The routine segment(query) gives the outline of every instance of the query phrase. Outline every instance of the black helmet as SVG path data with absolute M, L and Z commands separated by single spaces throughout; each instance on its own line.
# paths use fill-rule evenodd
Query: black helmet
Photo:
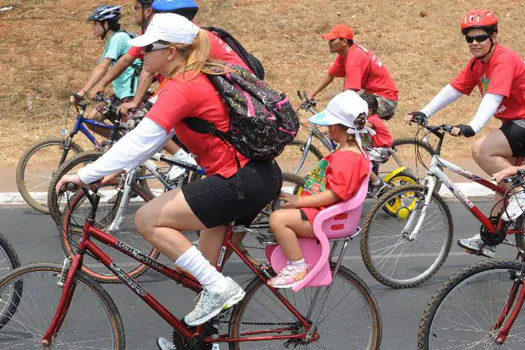
M 94 21 L 98 22 L 109 21 L 118 21 L 121 17 L 121 6 L 104 5 L 95 9 L 91 15 L 89 16 L 88 21 Z

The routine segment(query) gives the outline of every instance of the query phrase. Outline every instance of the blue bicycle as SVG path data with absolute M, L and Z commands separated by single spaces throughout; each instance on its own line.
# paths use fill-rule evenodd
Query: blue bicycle
M 79 153 L 83 152 L 83 148 L 72 140 L 79 132 L 86 136 L 89 141 L 94 145 L 95 150 L 103 150 L 107 143 L 98 141 L 90 131 L 86 125 L 91 125 L 110 130 L 114 129 L 113 125 L 86 118 L 85 113 L 87 102 L 79 98 L 79 102 L 73 106 L 77 111 L 76 121 L 72 130 L 68 132 L 65 128 L 61 130 L 61 137 L 52 138 L 41 141 L 29 148 L 20 159 L 17 166 L 16 179 L 18 189 L 23 198 L 30 207 L 42 213 L 49 214 L 47 203 L 47 191 L 51 180 L 56 169 L 67 160 Z M 96 102 L 101 103 L 110 104 L 110 101 L 101 94 L 97 97 Z M 70 111 L 69 107 L 66 116 L 66 121 Z

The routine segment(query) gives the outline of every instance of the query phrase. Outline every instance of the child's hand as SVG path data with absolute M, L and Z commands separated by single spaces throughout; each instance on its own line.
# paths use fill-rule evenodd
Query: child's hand
M 279 199 L 284 202 L 281 206 L 281 208 L 288 209 L 297 208 L 298 206 L 299 196 L 293 195 L 283 192 L 281 192 Z

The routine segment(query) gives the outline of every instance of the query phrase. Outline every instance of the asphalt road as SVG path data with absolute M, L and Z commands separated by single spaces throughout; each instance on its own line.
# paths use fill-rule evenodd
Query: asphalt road
M 383 334 L 382 349 L 403 350 L 416 348 L 416 335 L 421 314 L 429 298 L 443 281 L 457 270 L 482 259 L 465 253 L 454 244 L 445 264 L 435 277 L 418 289 L 392 290 L 380 284 L 369 274 L 361 260 L 357 241 L 348 249 L 344 264 L 354 271 L 368 284 L 379 304 L 383 323 Z M 28 208 L 0 208 L 0 230 L 8 239 L 19 255 L 22 264 L 34 262 L 48 262 L 61 263 L 63 259 L 56 228 L 49 217 L 37 213 Z M 158 336 L 171 337 L 171 331 L 167 324 L 130 291 L 121 285 L 105 285 L 108 291 L 117 305 L 124 322 L 127 349 L 156 349 L 155 340 Z M 188 312 L 194 304 L 193 295 L 174 285 L 161 276 L 153 272 L 149 272 L 140 278 L 140 282 L 173 312 L 181 316 Z M 470 215 L 456 202 L 449 202 L 454 222 L 455 232 L 454 241 L 458 238 L 470 237 L 479 227 L 474 218 Z M 240 282 L 250 280 L 250 272 L 238 261 L 231 261 L 224 272 Z M 514 251 L 510 248 L 498 249 L 498 256 L 513 257 Z M 489 207 L 489 202 L 477 202 L 484 211 Z M 224 344 L 221 349 L 227 348 Z

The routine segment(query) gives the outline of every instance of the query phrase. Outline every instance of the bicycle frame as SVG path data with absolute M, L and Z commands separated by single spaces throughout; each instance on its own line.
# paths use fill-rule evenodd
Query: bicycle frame
M 93 226 L 96 209 L 98 202 L 97 195 L 91 212 L 83 227 L 83 238 L 80 243 L 75 257 L 71 261 L 66 259 L 59 283 L 64 282 L 61 298 L 55 315 L 48 329 L 42 338 L 40 343 L 49 345 L 60 329 L 62 322 L 65 318 L 75 289 L 73 279 L 75 275 L 82 267 L 84 254 L 88 252 L 92 254 L 125 284 L 129 288 L 177 331 L 182 336 L 189 341 L 199 339 L 205 330 L 205 325 L 198 326 L 195 330 L 191 330 L 171 313 L 134 279 L 128 275 L 107 255 L 90 240 L 92 238 L 144 264 L 177 283 L 198 293 L 202 288 L 197 280 L 183 272 L 176 271 L 153 259 L 140 251 Z M 306 317 L 301 314 L 274 288 L 267 287 L 297 319 L 301 324 L 303 332 L 298 334 L 282 335 L 271 335 L 295 330 L 295 327 L 284 327 L 273 329 L 256 330 L 243 332 L 239 338 L 230 338 L 225 333 L 218 338 L 207 337 L 203 340 L 207 343 L 260 341 L 294 339 L 311 339 L 316 340 L 319 336 Z M 216 267 L 218 271 L 222 271 L 225 261 L 226 252 L 230 249 L 236 253 L 239 257 L 256 275 L 262 281 L 266 282 L 269 278 L 265 273 L 265 269 L 252 263 L 248 255 L 230 241 L 234 230 L 230 227 L 227 231 Z
M 326 148 L 332 152 L 336 149 L 337 146 L 334 141 L 327 137 L 319 130 L 317 126 L 312 124 L 309 129 L 309 132 L 304 145 L 303 153 L 298 164 L 298 165 L 294 171 L 294 174 L 297 175 L 304 164 L 308 155 L 309 149 L 312 142 L 313 137 L 317 138 Z
M 453 172 L 469 180 L 479 184 L 501 195 L 505 195 L 506 189 L 476 175 L 464 169 L 459 166 L 440 157 L 440 152 L 445 134 L 437 131 L 432 131 L 439 139 L 439 143 L 436 152 L 433 156 L 428 175 L 425 179 L 425 186 L 429 189 L 425 195 L 424 206 L 420 217 L 417 224 L 410 234 L 405 228 L 412 226 L 413 217 L 411 216 L 405 226 L 404 233 L 408 234 L 408 240 L 414 239 L 417 235 L 425 218 L 427 209 L 436 183 L 436 179 L 439 179 L 469 211 L 484 225 L 489 233 L 495 235 L 503 228 L 503 220 L 499 217 L 496 225 L 493 224 L 489 217 L 485 216 L 481 211 L 469 198 L 466 194 L 462 192 L 456 184 L 443 172 L 442 167 Z M 516 234 L 521 233 L 521 230 L 510 229 L 506 231 L 506 235 Z

